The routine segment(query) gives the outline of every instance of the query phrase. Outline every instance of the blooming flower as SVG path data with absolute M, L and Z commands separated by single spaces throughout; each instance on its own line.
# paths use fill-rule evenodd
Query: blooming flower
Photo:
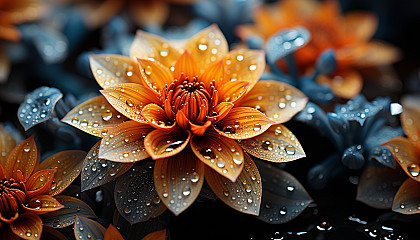
M 208 183 L 215 193 L 230 206 L 241 211 L 258 215 L 261 190 L 261 182 L 257 168 L 247 153 L 268 161 L 279 162 L 291 161 L 306 156 L 295 136 L 281 123 L 287 121 L 305 106 L 307 99 L 300 91 L 284 83 L 273 81 L 258 81 L 265 65 L 263 52 L 255 50 L 237 50 L 229 52 L 227 43 L 223 35 L 214 24 L 188 40 L 182 48 L 176 48 L 169 42 L 157 36 L 139 31 L 131 47 L 130 57 L 115 55 L 95 55 L 91 57 L 91 68 L 98 83 L 105 89 L 100 91 L 104 96 L 99 96 L 77 106 L 61 120 L 91 134 L 102 137 L 98 157 L 117 162 L 135 162 L 151 157 L 156 160 L 154 168 L 154 183 L 159 196 L 168 208 L 176 214 L 186 209 L 198 195 L 201 189 L 205 174 Z M 225 197 L 233 188 L 243 192 L 245 197 L 239 201 Z

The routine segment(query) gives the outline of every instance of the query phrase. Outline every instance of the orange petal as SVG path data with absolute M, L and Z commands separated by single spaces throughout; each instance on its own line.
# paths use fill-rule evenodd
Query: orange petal
M 408 176 L 415 180 L 420 182 L 420 157 L 417 152 L 415 146 L 407 139 L 403 137 L 396 137 L 383 144 L 385 146 L 390 149 L 394 156 L 396 160 L 400 165 L 402 169 L 406 172 Z
M 118 125 L 110 130 L 108 135 L 101 141 L 99 152 L 99 158 L 106 159 L 112 161 L 124 163 L 134 162 L 142 160 L 148 158 L 149 156 L 146 151 L 144 145 L 144 140 L 147 134 L 153 130 L 153 127 L 145 123 L 141 123 L 134 121 L 128 121 Z
M 40 217 L 32 213 L 24 213 L 20 215 L 18 219 L 10 223 L 10 227 L 13 233 L 14 233 L 18 236 L 24 239 L 33 240 L 37 240 L 41 238 L 42 228 L 43 223 Z
M 228 138 L 241 140 L 251 138 L 259 135 L 266 131 L 274 122 L 267 118 L 264 114 L 257 110 L 253 108 L 245 107 L 236 107 L 231 109 L 229 113 L 215 125 L 213 125 L 214 129 L 220 134 Z
M 120 55 L 104 54 L 99 55 L 92 55 L 89 57 L 90 61 L 90 66 L 93 74 L 96 80 L 101 87 L 105 89 L 112 86 L 125 83 L 135 83 L 142 84 L 141 76 L 136 62 L 134 59 L 124 56 Z
M 104 137 L 109 129 L 127 120 L 125 116 L 121 114 L 115 109 L 110 105 L 104 96 L 98 96 L 84 102 L 77 106 L 69 112 L 67 114 L 61 121 L 97 137 Z
M 144 240 L 164 240 L 168 239 L 166 237 L 166 229 L 164 229 L 162 230 L 153 232 L 147 235 L 143 238 L 141 239 Z
M 53 182 L 51 189 L 48 193 L 53 196 L 57 195 L 63 191 L 77 178 L 81 171 L 84 159 L 86 156 L 86 152 L 79 150 L 67 150 L 55 154 L 49 157 L 42 162 L 37 169 L 54 169 L 55 171 Z
M 162 201 L 176 216 L 189 207 L 195 200 L 200 193 L 204 179 L 204 165 L 197 159 L 192 151 L 188 148 L 174 156 L 157 160 L 154 167 L 154 181 L 156 190 Z
M 306 157 L 305 153 L 301 145 L 293 133 L 282 124 L 276 124 L 263 133 L 253 138 L 249 139 L 243 140 L 239 143 L 245 151 L 254 156 L 261 159 L 274 162 L 286 162 L 293 161 L 300 158 Z
M 159 95 L 155 92 L 149 88 L 138 84 L 128 83 L 126 84 L 116 85 L 101 91 L 101 92 L 112 106 L 118 111 L 127 117 L 135 121 L 144 122 L 144 120 L 140 114 L 143 107 L 150 103 L 160 103 Z
M 10 63 L 7 55 L 5 49 L 4 51 L 4 47 L 0 47 L 0 83 L 4 84 L 7 80 L 10 72 Z M 0 39 L 5 39 L 1 37 L 1 25 L 0 27 Z
M 282 82 L 270 80 L 261 80 L 234 106 L 241 106 L 252 107 L 264 113 L 268 118 L 277 123 L 281 123 L 289 121 L 292 117 L 303 109 L 306 105 L 308 98 L 300 91 L 296 88 L 292 86 Z
M 207 167 L 205 171 L 206 180 L 213 191 L 225 204 L 236 210 L 241 212 L 258 216 L 261 202 L 262 188 L 262 181 L 257 167 L 250 157 L 246 154 L 244 154 L 244 166 L 242 171 L 238 177 L 237 181 L 233 182 L 222 176 L 218 173 Z
M 407 179 L 406 179 L 397 192 L 394 198 L 392 209 L 393 211 L 398 212 L 404 214 L 415 214 L 420 213 L 420 208 L 419 210 L 420 202 L 420 183 L 409 178 Z
M 89 28 L 94 29 L 99 27 L 107 22 L 122 8 L 124 3 L 123 1 L 115 0 L 107 0 L 99 2 L 99 4 L 94 4 L 97 3 L 92 1 L 88 2 L 89 6 L 86 7 L 86 11 L 82 12 L 84 16 L 85 22 L 85 23 Z
M 61 205 L 56 199 L 49 195 L 40 195 L 32 198 L 28 201 L 22 206 L 26 212 L 30 212 L 38 215 L 50 212 L 56 211 L 64 207 L 64 205 Z
M 6 131 L 1 123 L 0 124 L 0 165 L 5 166 L 6 160 L 8 155 L 16 145 L 16 143 L 12 136 Z
M 166 158 L 177 154 L 181 152 L 187 145 L 191 137 L 191 133 L 188 131 L 184 132 L 178 131 L 170 131 L 170 132 L 159 130 L 154 130 L 147 135 L 144 141 L 145 148 L 147 152 L 153 159 L 157 159 Z
M 231 102 L 234 104 L 239 100 L 244 97 L 250 84 L 246 81 L 232 81 L 224 83 L 218 90 L 220 96 L 219 101 L 220 102 Z
M 149 124 L 155 128 L 163 130 L 168 130 L 173 129 L 176 125 L 174 124 L 176 123 L 171 121 L 168 117 L 164 109 L 158 105 L 156 104 L 147 104 L 142 110 L 141 115 L 147 120 L 148 124 Z
M 200 136 L 204 134 L 207 129 L 211 124 L 211 121 L 208 121 L 206 122 L 202 125 L 197 125 L 190 122 L 189 125 L 190 123 L 190 129 L 193 135 L 197 135 Z
M 219 85 L 220 87 L 220 83 L 223 82 L 224 72 L 225 67 L 224 62 L 225 61 L 221 60 L 216 62 L 211 65 L 203 72 L 199 78 L 204 84 L 207 89 L 210 89 L 210 83 L 215 80 L 215 87 L 217 90 Z
M 48 194 L 51 188 L 52 183 L 54 179 L 54 169 L 48 169 L 46 170 L 41 170 L 36 172 L 30 176 L 25 185 L 26 185 L 26 198 L 29 199 L 33 198 L 35 196 Z
M 403 111 L 400 116 L 401 124 L 405 133 L 413 144 L 420 151 L 420 110 L 410 106 L 406 102 L 402 102 L 403 106 Z M 417 107 L 420 106 L 420 105 L 417 105 Z M 415 103 L 418 104 L 420 103 Z
M 51 227 L 45 225 L 43 226 L 42 239 L 49 240 L 68 240 L 62 233 L 55 229 Z
M 347 69 L 345 70 L 337 71 L 331 76 L 323 75 L 319 75 L 316 80 L 318 83 L 329 86 L 334 93 L 336 95 L 342 98 L 346 99 L 350 99 L 356 96 L 361 92 L 363 85 L 363 80 L 359 72 L 351 69 Z
M 189 120 L 185 115 L 183 112 L 184 111 L 178 111 L 176 115 L 176 122 L 179 127 L 185 130 L 188 130 L 189 128 L 190 121 Z
M 202 136 L 193 136 L 191 140 L 191 148 L 196 156 L 204 163 L 215 170 L 217 173 L 233 182 L 235 181 L 241 172 L 244 165 L 244 153 L 242 149 L 238 143 L 234 140 L 224 137 L 215 132 L 209 132 Z
M 138 26 L 157 25 L 162 26 L 167 19 L 170 12 L 170 8 L 167 1 L 130 1 L 129 9 L 132 17 Z
M 221 102 L 210 112 L 212 112 L 210 116 L 207 117 L 207 120 L 211 121 L 215 123 L 226 116 L 232 108 L 233 108 L 234 104 L 230 102 Z
M 163 66 L 160 62 L 156 61 L 149 60 L 143 59 L 137 59 L 137 60 L 139 64 L 140 71 L 144 85 L 150 87 L 150 88 L 158 93 L 164 88 L 164 86 L 168 84 L 168 85 L 174 81 L 172 73 L 171 73 L 167 67 Z
M 29 178 L 38 165 L 40 160 L 40 154 L 37 146 L 34 140 L 33 135 L 18 145 L 12 150 L 8 156 L 6 161 L 3 167 L 4 167 L 6 178 L 12 178 L 17 179 L 17 170 L 21 171 L 25 180 Z
M 111 224 L 110 224 L 106 230 L 103 240 L 124 240 L 124 239 L 118 230 Z
M 185 78 L 189 77 L 187 78 L 191 79 L 191 78 L 200 76 L 200 68 L 201 66 L 197 64 L 197 59 L 195 59 L 191 53 L 187 50 L 179 57 L 179 58 L 175 64 L 174 69 L 173 75 L 175 79 L 180 79 L 182 75 Z
M 102 225 L 95 221 L 87 218 L 85 217 L 81 217 L 76 215 L 76 219 L 74 227 L 74 234 L 76 239 L 84 239 L 82 240 L 91 239 L 103 239 L 105 234 L 106 230 Z
M 131 46 L 130 53 L 130 57 L 134 58 L 147 59 L 153 59 L 159 62 L 165 66 L 169 68 L 175 65 L 176 62 L 180 55 L 180 51 L 170 45 L 168 41 L 156 35 L 144 32 L 145 31 L 138 30 L 136 34 L 135 38 Z
M 377 17 L 373 14 L 368 12 L 358 11 L 354 11 L 348 13 L 344 15 L 343 22 L 344 27 L 347 33 L 351 38 L 355 38 L 354 40 L 358 42 L 364 42 L 369 41 L 376 31 L 378 25 L 378 21 Z
M 201 31 L 194 36 L 185 44 L 183 48 L 189 51 L 192 55 L 196 61 L 197 65 L 199 65 L 202 70 L 206 69 L 210 65 L 218 60 L 223 58 L 228 52 L 229 48 L 226 40 L 223 34 L 217 26 L 218 25 L 214 24 Z
M 248 50 L 242 49 L 240 50 L 236 50 L 229 52 L 225 58 L 225 63 L 226 69 L 225 73 L 224 82 L 240 80 L 249 82 L 248 92 L 250 91 L 257 82 L 263 72 L 265 68 L 265 55 L 263 51 L 259 50 Z
M 18 28 L 13 25 L 2 25 L 4 24 L 0 25 L 0 39 L 2 39 L 15 42 L 19 41 L 21 38 L 21 34 Z
M 367 44 L 366 48 L 361 56 L 353 63 L 357 66 L 375 66 L 392 64 L 401 58 L 401 54 L 400 50 L 396 47 L 387 43 L 383 42 L 377 41 L 372 41 Z

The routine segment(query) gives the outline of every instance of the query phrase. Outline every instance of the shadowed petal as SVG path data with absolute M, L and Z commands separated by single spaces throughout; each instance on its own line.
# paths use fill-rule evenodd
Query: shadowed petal
M 174 67 L 174 70 L 173 75 L 175 79 L 180 79 L 182 75 L 185 78 L 189 77 L 191 80 L 191 78 L 200 76 L 200 68 L 201 66 L 197 64 L 197 59 L 195 59 L 191 53 L 187 50 L 179 57 Z
M 8 155 L 16 145 L 16 143 L 12 136 L 5 130 L 2 124 L 0 124 L 0 165 L 5 166 L 6 160 Z
M 105 159 L 116 162 L 126 163 L 138 161 L 148 158 L 149 156 L 145 149 L 144 144 L 145 137 L 154 129 L 149 124 L 132 121 L 128 121 L 123 123 L 122 123 L 111 129 L 110 129 L 108 134 L 101 142 L 99 153 L 99 158 Z
M 245 153 L 244 158 L 244 164 L 243 169 L 235 182 L 233 182 L 216 172 L 211 168 L 207 167 L 205 172 L 206 180 L 215 194 L 226 204 L 237 211 L 258 216 L 261 202 L 262 186 L 261 178 L 258 170 L 255 164 L 249 156 Z
M 98 158 L 101 141 L 98 141 L 91 149 L 83 162 L 81 177 L 81 191 L 83 191 L 96 187 L 100 186 L 111 181 L 115 179 L 130 169 L 134 163 L 126 163 L 114 162 L 107 160 Z
M 18 219 L 10 223 L 10 227 L 13 233 L 14 233 L 18 236 L 24 239 L 33 240 L 37 240 L 41 238 L 42 228 L 43 223 L 40 217 L 32 213 L 24 213 L 20 215 Z
M 168 117 L 164 109 L 158 105 L 152 103 L 147 105 L 142 109 L 141 115 L 147 120 L 148 124 L 149 124 L 155 128 L 168 131 L 172 129 L 176 126 L 175 122 L 172 122 Z
M 294 134 L 282 124 L 276 124 L 263 133 L 253 138 L 249 139 L 243 140 L 239 143 L 242 148 L 250 154 L 260 159 L 275 162 L 286 162 L 293 161 L 300 158 L 305 157 L 306 155 L 301 145 Z
M 228 45 L 226 40 L 223 34 L 217 26 L 214 24 L 201 31 L 194 36 L 185 44 L 183 48 L 189 51 L 196 60 L 202 71 L 208 67 L 211 64 L 222 58 L 226 54 L 228 53 Z
M 278 123 L 288 122 L 292 117 L 303 109 L 306 105 L 308 98 L 298 89 L 288 84 L 282 82 L 270 80 L 260 80 L 235 106 L 241 106 L 252 107 L 262 112 L 270 119 Z
M 131 1 L 128 9 L 130 12 L 132 17 L 138 26 L 144 26 L 156 24 L 159 25 L 163 25 L 168 17 L 170 11 L 169 4 L 165 1 Z
M 28 201 L 22 206 L 23 208 L 26 212 L 30 212 L 38 215 L 50 212 L 56 211 L 64 207 L 64 205 L 61 205 L 56 199 L 49 195 L 40 195 L 32 198 Z
M 403 111 L 400 116 L 401 124 L 403 128 L 404 132 L 415 146 L 419 146 L 418 149 L 420 152 L 420 110 L 406 104 L 407 99 L 403 103 Z M 419 104 L 419 102 L 413 102 L 413 104 Z
M 109 129 L 127 120 L 125 116 L 119 113 L 115 108 L 110 105 L 104 96 L 97 96 L 82 103 L 70 111 L 61 121 L 97 137 L 104 137 Z
M 225 65 L 223 60 L 221 60 L 214 63 L 207 68 L 201 75 L 199 79 L 203 82 L 206 88 L 208 89 L 210 88 L 210 84 L 213 80 L 215 83 L 215 88 L 218 89 L 218 88 L 223 81 Z
M 246 107 L 234 107 L 224 118 L 218 121 L 216 125 L 213 125 L 215 130 L 220 134 L 226 137 L 233 139 L 239 139 L 239 140 L 251 138 L 259 135 L 266 131 L 273 123 L 270 119 L 267 118 L 264 114 L 257 110 L 252 108 Z
M 126 83 L 135 83 L 140 84 L 142 83 L 140 73 L 138 68 L 137 63 L 134 59 L 124 56 L 120 55 L 104 54 L 99 55 L 92 55 L 89 57 L 90 61 L 90 66 L 93 74 L 96 80 L 100 86 L 104 89 L 115 85 Z
M 162 230 L 153 232 L 147 235 L 143 238 L 141 239 L 144 240 L 165 240 L 166 238 L 166 229 L 164 229 Z
M 160 63 L 169 68 L 175 65 L 175 63 L 181 54 L 178 50 L 170 45 L 168 41 L 156 35 L 144 32 L 145 31 L 138 30 L 135 37 L 130 49 L 130 57 L 134 58 L 147 59 L 153 59 L 160 62 Z
M 215 132 L 209 132 L 202 136 L 193 136 L 191 140 L 191 148 L 196 156 L 204 163 L 206 164 L 219 174 L 224 177 L 228 179 L 234 183 L 241 172 L 244 165 L 244 154 L 242 149 L 239 145 L 235 140 L 224 137 Z
M 68 240 L 62 233 L 55 229 L 51 227 L 47 226 L 44 225 L 43 228 L 42 235 L 42 239 L 45 240 Z
M 17 170 L 21 171 L 24 178 L 26 181 L 30 177 L 38 165 L 40 160 L 40 154 L 37 146 L 34 140 L 34 136 L 32 136 L 22 142 L 13 149 L 8 156 L 5 163 L 3 167 L 4 167 L 6 178 L 12 178 L 17 179 Z
M 420 213 L 420 183 L 410 178 L 407 178 L 398 190 L 395 196 L 393 201 L 392 210 L 404 214 L 415 214 Z
M 343 22 L 346 31 L 348 32 L 349 36 L 355 38 L 356 41 L 364 42 L 369 41 L 376 31 L 378 24 L 378 20 L 375 15 L 368 12 L 358 11 L 354 11 L 344 15 Z
M 178 215 L 190 206 L 195 201 L 201 190 L 204 179 L 204 164 L 201 163 L 190 149 L 186 148 L 181 152 L 174 156 L 162 159 L 156 160 L 154 171 L 154 179 L 155 187 L 161 199 L 168 209 L 169 209 L 176 215 Z
M 85 7 L 87 8 L 82 11 L 83 16 L 85 20 L 85 23 L 89 28 L 94 29 L 104 24 L 112 18 L 123 6 L 124 2 L 116 0 L 107 0 L 103 1 L 97 2 L 92 1 L 88 2 Z
M 400 165 L 402 169 L 406 172 L 408 176 L 415 180 L 420 182 L 420 158 L 413 144 L 407 139 L 403 137 L 396 137 L 383 144 L 385 146 L 389 148 L 393 154 L 396 160 Z
M 230 102 L 221 102 L 213 109 L 212 108 L 212 112 L 209 117 L 208 115 L 206 119 L 215 123 L 221 119 L 223 119 L 229 112 L 234 106 L 234 104 Z
M 74 229 L 74 234 L 76 239 L 84 240 L 97 239 L 103 239 L 105 234 L 106 230 L 102 225 L 95 221 L 87 218 L 85 217 L 77 216 L 76 214 L 76 217 Z
M 137 59 L 139 66 L 142 79 L 144 85 L 157 92 L 158 94 L 163 89 L 166 84 L 168 85 L 174 81 L 172 74 L 167 67 L 162 65 L 159 61 L 155 61 L 143 59 Z
M 27 181 L 25 182 L 27 192 L 26 193 L 26 198 L 29 199 L 33 198 L 35 196 L 48 194 L 51 188 L 54 178 L 54 174 L 55 170 L 53 169 L 45 169 L 47 170 L 42 170 L 38 171 L 31 175 Z
M 361 92 L 363 85 L 363 81 L 362 77 L 359 72 L 351 69 L 345 69 L 347 70 L 338 71 L 332 76 L 323 75 L 319 75 L 316 80 L 318 83 L 329 86 L 334 93 L 338 96 L 345 99 L 350 99 L 355 97 Z
M 148 87 L 137 84 L 131 83 L 116 85 L 101 91 L 101 92 L 112 106 L 118 111 L 127 117 L 135 121 L 144 122 L 144 120 L 140 114 L 143 107 L 150 103 L 160 103 L 159 95 Z
M 237 80 L 238 81 L 232 81 L 224 83 L 219 89 L 218 88 L 220 99 L 219 97 L 219 102 L 231 102 L 235 104 L 237 101 L 244 97 L 245 94 L 250 85 L 249 82 L 245 81 L 241 81 Z
M 195 135 L 200 136 L 204 134 L 207 129 L 211 124 L 211 121 L 207 121 L 202 125 L 197 125 L 190 122 L 189 121 L 190 127 L 190 129 L 193 135 Z
M 187 145 L 191 136 L 191 132 L 187 131 L 183 133 L 179 131 L 174 132 L 174 131 L 169 132 L 160 130 L 154 130 L 148 134 L 144 140 L 145 148 L 147 152 L 153 159 L 157 159 L 166 158 L 177 154 L 183 150 Z
M 124 240 L 124 239 L 118 230 L 111 224 L 110 224 L 106 230 L 103 240 Z
M 54 196 L 60 193 L 64 190 L 77 178 L 81 171 L 86 152 L 78 150 L 67 150 L 55 154 L 49 157 L 42 162 L 37 169 L 54 169 L 55 171 L 53 182 L 51 189 L 49 192 L 50 195 Z
M 354 63 L 355 65 L 360 66 L 372 66 L 387 65 L 397 61 L 401 58 L 401 53 L 398 48 L 390 44 L 384 42 L 376 41 L 370 41 L 367 46 L 364 50 L 362 55 Z

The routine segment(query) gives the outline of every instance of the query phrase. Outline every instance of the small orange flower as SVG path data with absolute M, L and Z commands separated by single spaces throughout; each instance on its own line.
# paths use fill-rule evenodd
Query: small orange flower
M 232 200 L 227 200 L 229 205 L 243 212 L 258 214 L 261 189 L 258 170 L 252 160 L 244 151 L 259 158 L 275 162 L 291 161 L 305 156 L 304 152 L 296 138 L 287 128 L 279 123 L 287 121 L 305 106 L 307 99 L 300 91 L 284 83 L 273 81 L 257 81 L 265 68 L 264 55 L 262 51 L 248 50 L 237 50 L 229 52 L 227 42 L 220 30 L 214 25 L 202 31 L 187 41 L 182 48 L 176 48 L 169 42 L 157 36 L 139 31 L 131 47 L 131 58 L 117 55 L 96 55 L 91 57 L 91 67 L 96 80 L 105 89 L 100 91 L 104 97 L 97 97 L 79 105 L 65 116 L 63 121 L 94 135 L 104 137 L 100 144 L 99 157 L 118 162 L 131 162 L 138 161 L 151 157 L 156 160 L 154 171 L 156 189 L 161 199 L 169 209 L 178 214 L 187 208 L 199 194 L 204 178 L 205 173 L 207 181 L 217 195 L 223 196 L 223 192 L 238 188 L 239 185 L 248 182 L 250 194 L 254 194 L 251 207 L 245 207 Z
M 361 11 L 353 12 L 341 15 L 338 1 L 330 0 L 320 2 L 312 0 L 284 0 L 277 3 L 274 7 L 262 6 L 256 9 L 254 17 L 255 25 L 247 25 L 239 26 L 237 30 L 238 34 L 244 41 L 253 36 L 258 36 L 265 40 L 279 31 L 298 26 L 302 26 L 308 29 L 312 36 L 308 44 L 295 52 L 296 61 L 300 70 L 304 73 L 312 69 L 318 56 L 326 49 L 331 48 L 335 49 L 335 54 L 338 64 L 338 69 L 333 75 L 329 76 L 322 75 L 316 80 L 321 83 L 329 85 L 332 89 L 334 93 L 343 98 L 351 98 L 359 94 L 362 87 L 362 79 L 359 73 L 353 69 L 359 67 L 385 65 L 394 62 L 398 57 L 398 51 L 393 47 L 380 41 L 369 41 L 377 29 L 377 19 L 373 14 Z M 284 65 L 280 61 L 279 66 Z

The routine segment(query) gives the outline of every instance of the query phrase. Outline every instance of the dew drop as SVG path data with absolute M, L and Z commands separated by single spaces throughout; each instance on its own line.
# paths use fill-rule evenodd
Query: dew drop
M 79 120 L 77 117 L 73 117 L 75 118 L 72 118 L 71 123 L 74 124 L 78 124 Z
M 30 147 L 28 146 L 26 146 L 23 148 L 24 152 L 29 152 L 30 151 Z
M 198 46 L 199 50 L 204 51 L 208 49 L 206 48 L 208 48 L 206 44 L 198 44 Z
M 414 163 L 413 163 L 409 165 L 408 166 L 407 168 L 408 172 L 412 175 L 410 176 L 416 177 L 418 176 L 420 172 L 420 168 L 418 164 Z
M 262 148 L 265 150 L 269 150 L 269 151 L 273 150 L 273 146 L 271 142 L 269 141 L 263 141 L 262 144 Z
M 182 188 L 182 192 L 183 196 L 187 196 L 186 197 L 190 195 L 191 191 L 191 188 L 187 185 Z
M 294 155 L 295 153 L 295 148 L 291 145 L 287 145 L 285 148 L 286 153 L 289 155 Z
M 131 210 L 128 205 L 126 205 L 123 210 L 125 214 L 127 214 L 131 213 Z
M 87 127 L 89 123 L 88 120 L 84 119 L 80 121 L 79 124 L 79 125 L 83 127 Z
M 196 183 L 199 181 L 199 175 L 198 174 L 194 172 L 192 176 L 190 178 L 191 182 Z
M 183 140 L 178 140 L 176 141 L 175 141 L 171 143 L 166 147 L 165 152 L 170 152 L 181 146 L 185 141 Z
M 221 168 L 225 167 L 225 162 L 220 160 L 218 162 L 217 160 L 217 165 L 220 169 Z
M 151 66 L 146 66 L 146 68 L 144 70 L 145 74 L 150 76 L 152 72 L 152 70 Z
M 229 196 L 229 192 L 227 191 L 223 191 L 224 196 L 228 197 Z
M 130 107 L 133 107 L 134 105 L 133 101 L 131 99 L 127 99 L 126 101 L 126 105 Z
M 31 237 L 32 236 L 32 232 L 28 230 L 26 233 L 27 238 L 28 237 Z
M 279 214 L 284 216 L 285 215 L 287 214 L 287 208 L 285 207 L 281 207 L 279 211 Z
M 257 123 L 255 124 L 254 125 L 253 131 L 254 129 L 254 131 L 258 131 L 261 130 L 261 125 Z
M 97 169 L 97 166 L 95 165 L 94 164 L 91 168 L 91 169 L 94 173 Z
M 163 49 L 160 51 L 160 55 L 163 57 L 164 57 L 168 56 L 169 52 L 169 50 L 167 49 Z
M 203 149 L 205 148 L 202 149 L 199 151 L 202 156 L 206 159 L 212 159 L 216 158 L 216 156 L 214 152 L 213 153 L 212 149 L 208 148 Z
M 103 110 L 102 113 L 102 119 L 105 121 L 109 121 L 112 117 L 112 113 L 108 108 L 107 110 Z
M 295 187 L 291 186 L 287 186 L 287 190 L 290 192 L 293 192 L 295 189 Z
M 249 66 L 249 70 L 252 71 L 256 70 L 257 66 L 254 64 Z
M 223 132 L 229 134 L 234 134 L 236 131 L 233 127 L 228 125 L 229 126 L 225 126 L 223 129 Z

